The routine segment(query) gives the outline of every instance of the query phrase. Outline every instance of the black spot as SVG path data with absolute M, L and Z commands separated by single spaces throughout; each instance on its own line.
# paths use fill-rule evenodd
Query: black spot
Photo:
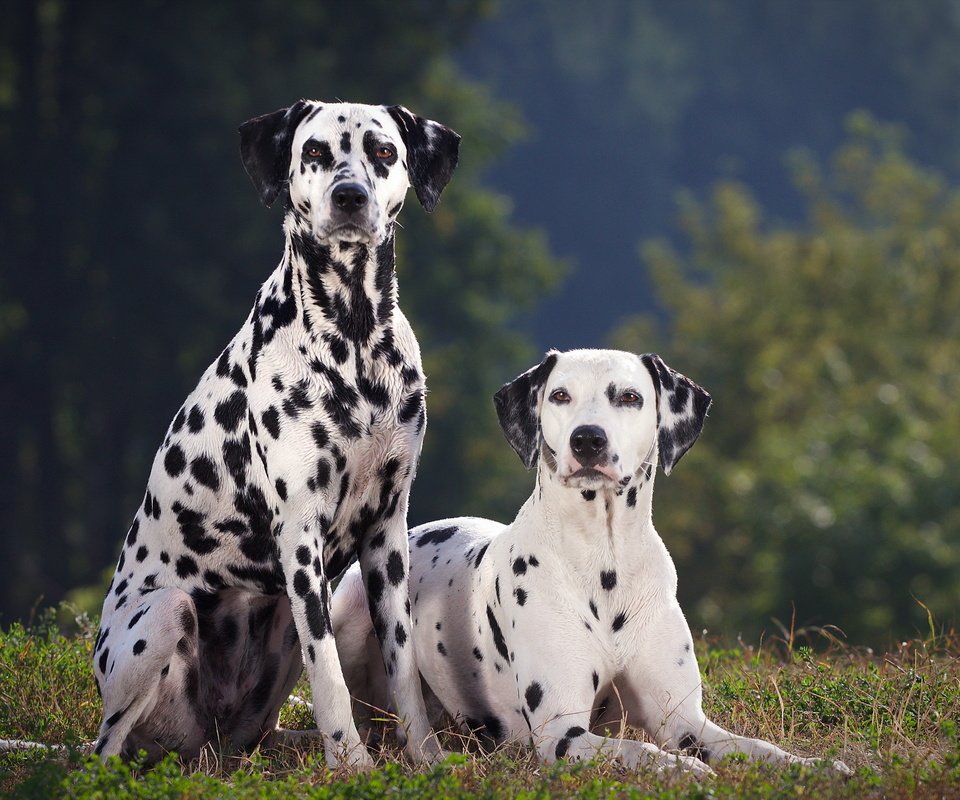
M 617 584 L 617 575 L 615 571 L 611 570 L 609 571 L 601 571 L 600 578 L 602 588 L 608 591 L 612 590 Z
M 522 588 L 518 587 L 515 590 L 516 599 L 519 606 L 523 606 L 525 604 L 527 597 L 527 593 Z
M 705 763 L 710 762 L 711 754 L 693 734 L 687 734 L 680 741 L 679 749 L 688 755 L 694 756 Z
M 399 586 L 402 582 L 405 575 L 405 571 L 403 563 L 402 556 L 398 551 L 395 550 L 390 553 L 387 563 L 387 575 L 390 582 L 393 586 Z
M 335 161 L 329 143 L 325 141 L 319 141 L 310 137 L 304 144 L 303 148 L 302 161 L 306 164 L 315 164 L 320 167 L 323 171 L 329 171 L 334 165 Z M 310 149 L 315 149 L 319 154 L 314 156 L 309 154 Z
M 275 406 L 271 405 L 261 416 L 262 422 L 273 439 L 278 439 L 280 431 L 280 422 L 279 413 Z
M 194 552 L 203 555 L 211 552 L 219 546 L 217 539 L 208 536 L 203 524 L 204 515 L 190 509 L 183 508 L 178 502 L 172 508 L 177 515 L 177 519 L 185 545 Z
M 460 530 L 455 526 L 452 526 L 429 531 L 421 535 L 416 542 L 417 547 L 422 547 L 428 544 L 441 544 L 449 539 Z
M 235 364 L 231 370 L 230 377 L 234 384 L 241 388 L 247 388 L 247 380 L 239 364 Z
M 502 631 L 496 619 L 491 607 L 487 604 L 486 609 L 487 617 L 491 630 L 492 637 L 497 651 L 503 659 L 509 662 L 509 657 Z
M 401 622 L 397 622 L 395 630 L 395 640 L 398 646 L 404 646 L 407 639 L 407 634 L 403 625 Z
M 231 394 L 227 399 L 219 403 L 215 409 L 214 416 L 219 425 L 228 432 L 233 432 L 247 413 L 247 402 L 245 393 L 238 389 Z
M 523 558 L 519 557 L 514 560 L 512 567 L 513 571 L 515 575 L 521 575 L 526 573 L 527 569 L 527 562 Z
M 184 555 L 184 556 L 179 557 L 176 563 L 176 573 L 179 578 L 183 579 L 198 574 L 198 568 L 194 559 L 189 556 Z
M 182 449 L 177 445 L 172 445 L 167 451 L 164 460 L 164 466 L 168 475 L 173 478 L 177 477 L 184 471 L 186 464 L 186 460 Z
M 442 642 L 438 642 L 437 645 L 437 649 L 439 653 L 443 656 L 447 657 L 447 652 Z
M 373 569 L 367 577 L 367 593 L 372 605 L 378 604 L 382 597 L 385 586 L 383 575 L 378 569 Z
M 379 141 L 377 136 L 371 131 L 365 131 L 362 142 L 363 148 L 369 162 L 373 168 L 375 176 L 379 178 L 386 178 L 389 173 L 389 166 L 395 163 L 398 155 L 394 152 L 390 158 L 386 159 L 379 159 L 376 154 L 379 147 Z
M 474 656 L 477 661 L 482 661 L 483 657 L 482 653 L 478 647 L 474 647 L 472 651 Z
M 101 673 L 106 674 L 107 665 L 109 654 L 109 647 L 105 647 L 99 658 L 98 665 Z
M 215 491 L 219 491 L 220 487 L 220 474 L 212 460 L 206 456 L 197 456 L 190 464 L 190 472 L 199 484 Z
M 423 404 L 423 389 L 416 389 L 405 398 L 398 412 L 398 422 L 404 424 L 414 419 L 421 408 Z
M 205 421 L 204 415 L 201 409 L 196 404 L 190 410 L 187 423 L 191 433 L 198 433 L 203 429 Z
M 626 612 L 620 612 L 614 619 L 612 623 L 612 630 L 615 632 L 619 631 L 625 623 L 627 617 Z
M 251 461 L 250 439 L 249 434 L 245 433 L 241 439 L 229 439 L 224 442 L 222 449 L 223 460 L 236 486 L 242 488 L 246 482 L 246 470 Z
M 140 524 L 138 519 L 135 519 L 128 532 L 126 540 L 126 544 L 129 548 L 136 542 Z
M 279 497 L 283 501 L 287 501 L 287 489 L 286 484 L 283 480 L 278 478 L 275 483 L 275 488 Z
M 595 619 L 599 620 L 599 617 L 597 607 L 593 599 L 589 600 L 589 607 L 591 612 Z
M 592 674 L 592 683 L 594 691 L 598 690 L 599 678 L 598 674 L 595 670 Z
M 322 639 L 330 630 L 330 622 L 325 600 L 321 601 L 321 597 L 326 598 L 322 593 L 319 597 L 316 592 L 310 592 L 307 596 L 305 602 L 307 622 L 312 636 L 316 639 Z
M 311 591 L 310 586 L 310 581 L 307 573 L 304 569 L 300 569 L 295 572 L 293 583 L 293 588 L 298 597 L 304 598 Z
M 535 711 L 539 706 L 543 697 L 543 687 L 537 682 L 531 682 L 525 692 L 526 703 L 531 712 Z
M 505 734 L 503 725 L 501 721 L 498 717 L 492 715 L 488 715 L 483 717 L 483 726 L 488 738 L 492 740 L 494 744 L 498 743 L 505 738 Z
M 140 546 L 136 554 L 136 561 L 140 562 L 144 561 L 147 557 L 149 553 L 147 546 Z
M 140 639 L 135 642 L 132 649 L 133 655 L 138 656 L 143 652 L 146 647 L 146 640 Z
M 314 647 L 311 643 L 307 647 L 307 652 L 310 662 L 314 664 L 316 660 Z
M 627 493 L 626 502 L 629 507 L 633 507 L 636 505 L 637 495 L 637 487 L 635 486 L 629 489 Z
M 478 568 L 489 547 L 489 543 L 487 543 L 479 550 L 477 554 L 473 565 L 475 569 Z

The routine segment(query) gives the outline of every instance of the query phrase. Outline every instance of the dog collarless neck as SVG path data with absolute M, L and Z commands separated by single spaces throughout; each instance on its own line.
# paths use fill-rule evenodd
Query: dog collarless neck
M 284 260 L 293 273 L 294 299 L 303 315 L 306 328 L 313 334 L 327 339 L 335 337 L 358 348 L 370 347 L 379 338 L 374 334 L 390 326 L 396 306 L 397 288 L 393 230 L 379 244 L 319 240 L 302 231 L 288 228 Z

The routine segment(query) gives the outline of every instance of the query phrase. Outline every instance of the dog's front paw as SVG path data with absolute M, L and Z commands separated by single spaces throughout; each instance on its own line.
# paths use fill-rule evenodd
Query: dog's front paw
M 830 762 L 835 771 L 846 777 L 854 776 L 854 770 L 852 769 L 842 761 L 836 759 Z
M 643 742 L 633 742 L 634 748 L 624 748 L 620 757 L 629 766 L 652 766 L 656 771 L 658 775 L 671 775 L 681 773 L 691 774 L 698 778 L 704 778 L 715 774 L 713 770 L 703 761 L 693 756 L 680 755 L 664 751 L 652 744 Z
M 331 741 L 326 741 L 325 755 L 328 767 L 335 769 L 339 767 L 347 767 L 362 770 L 370 770 L 375 766 L 375 762 L 362 742 L 358 741 L 352 745 L 338 744 Z
M 707 764 L 703 761 L 693 756 L 680 755 L 672 757 L 676 759 L 673 763 L 658 765 L 657 772 L 661 774 L 668 772 L 676 772 L 678 771 L 691 774 L 699 779 L 715 775 L 715 771 Z
M 406 749 L 408 756 L 416 763 L 420 765 L 430 766 L 434 766 L 443 762 L 452 753 L 443 749 L 440 745 L 435 734 L 431 732 L 419 745 L 408 742 Z

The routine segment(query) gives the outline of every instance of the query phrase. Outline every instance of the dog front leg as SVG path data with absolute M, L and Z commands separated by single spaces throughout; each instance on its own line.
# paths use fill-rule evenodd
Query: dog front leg
M 702 709 L 702 685 L 690 631 L 678 605 L 667 608 L 659 618 L 651 621 L 644 632 L 649 641 L 659 642 L 660 646 L 647 648 L 635 659 L 627 679 L 644 713 L 630 713 L 664 749 L 681 750 L 711 762 L 731 753 L 742 753 L 751 759 L 783 764 L 796 763 L 812 766 L 823 762 L 819 759 L 797 756 L 765 740 L 737 735 L 708 720 Z M 833 768 L 844 774 L 852 773 L 842 761 L 832 761 Z
M 556 625 L 551 636 L 544 636 L 529 615 L 523 615 L 509 628 L 511 643 L 494 633 L 495 640 L 500 639 L 501 654 L 507 661 L 512 642 L 524 643 L 524 648 L 516 647 L 513 665 L 523 716 L 529 726 L 533 742 L 541 759 L 548 763 L 564 758 L 575 761 L 602 756 L 619 761 L 628 767 L 651 766 L 659 770 L 686 770 L 698 774 L 711 774 L 711 770 L 697 759 L 668 753 L 649 743 L 612 736 L 601 736 L 590 731 L 596 697 L 596 673 L 590 678 L 594 665 L 589 655 L 593 651 L 577 628 L 560 631 Z M 497 621 L 489 607 L 491 623 Z
M 544 762 L 551 763 L 562 758 L 577 761 L 601 756 L 619 761 L 629 768 L 654 767 L 658 772 L 687 771 L 699 776 L 712 774 L 712 770 L 699 759 L 669 753 L 650 743 L 616 737 L 600 736 L 589 731 L 593 696 L 584 692 L 572 697 L 568 682 L 560 680 L 555 684 L 537 681 L 528 683 L 524 696 L 526 703 L 525 713 L 538 754 Z
M 408 756 L 418 763 L 434 763 L 442 759 L 444 754 L 430 726 L 422 695 L 420 677 L 414 650 L 408 586 L 409 562 L 406 516 L 408 482 L 396 504 L 394 513 L 381 521 L 381 529 L 369 532 L 359 559 L 374 631 L 379 643 L 386 673 L 388 689 L 393 706 L 397 711 L 406 740 L 405 747 Z
M 280 550 L 287 591 L 303 653 L 303 659 L 313 694 L 314 716 L 323 741 L 328 766 L 335 767 L 342 763 L 365 767 L 372 766 L 373 761 L 361 740 L 352 716 L 350 699 L 339 660 L 330 620 L 328 583 L 323 568 L 322 540 L 323 535 L 318 516 L 314 514 L 312 519 L 299 526 L 300 530 L 296 536 L 281 536 Z

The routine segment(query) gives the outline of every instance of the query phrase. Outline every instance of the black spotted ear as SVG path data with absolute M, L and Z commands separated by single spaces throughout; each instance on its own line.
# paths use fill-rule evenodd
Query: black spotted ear
M 708 410 L 712 402 L 710 395 L 703 388 L 665 364 L 658 354 L 644 354 L 641 359 L 651 375 L 657 394 L 659 462 L 665 474 L 669 475 L 678 461 L 695 442 L 701 433 Z
M 531 469 L 537 461 L 539 430 L 538 409 L 543 387 L 557 360 L 558 352 L 552 350 L 547 353 L 541 363 L 525 372 L 502 387 L 494 394 L 494 401 L 499 422 L 504 435 L 527 469 Z
M 245 169 L 258 191 L 262 202 L 268 207 L 272 205 L 287 182 L 291 159 L 291 149 L 294 132 L 312 105 L 302 99 L 290 107 L 248 120 L 240 126 L 240 154 Z
M 430 213 L 434 210 L 458 163 L 460 135 L 442 124 L 417 116 L 402 106 L 394 105 L 386 108 L 398 127 L 407 151 L 407 166 L 409 179 L 422 206 Z

